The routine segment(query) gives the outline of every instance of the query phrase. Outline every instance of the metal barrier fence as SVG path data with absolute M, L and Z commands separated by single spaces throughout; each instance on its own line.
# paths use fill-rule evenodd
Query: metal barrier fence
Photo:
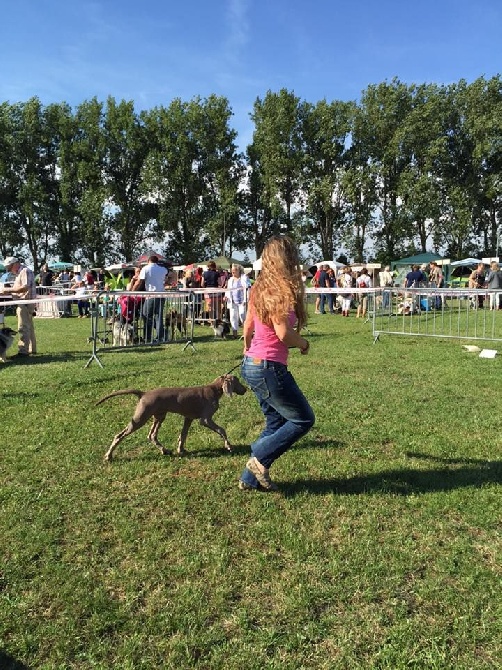
M 194 350 L 194 324 L 199 323 L 214 327 L 217 337 L 217 321 L 225 322 L 228 334 L 230 330 L 228 307 L 228 289 L 173 290 L 162 293 L 100 291 L 81 295 L 64 295 L 64 289 L 60 295 L 45 291 L 33 301 L 12 300 L 12 296 L 1 296 L 0 301 L 0 321 L 5 308 L 13 309 L 19 304 L 33 304 L 38 317 L 69 314 L 75 302 L 81 318 L 90 317 L 92 353 L 85 367 L 94 360 L 102 367 L 98 354 L 104 351 L 176 342 Z M 372 322 L 374 342 L 383 334 L 449 338 L 502 342 L 502 291 L 495 289 L 440 289 L 422 288 L 406 289 L 395 287 L 372 289 L 305 289 L 308 309 L 324 293 L 328 307 L 332 296 L 333 312 L 343 310 L 343 299 L 351 298 L 351 309 L 366 300 L 365 322 Z M 248 292 L 241 314 L 245 312 Z
M 92 352 L 85 368 L 94 360 L 102 367 L 98 354 L 105 350 L 129 348 L 178 342 L 184 344 L 184 350 L 190 345 L 194 350 L 193 339 L 194 322 L 196 313 L 194 295 L 193 291 L 180 291 L 176 290 L 161 293 L 137 292 L 113 292 L 103 291 L 88 297 L 82 297 L 79 302 L 85 303 L 82 308 L 87 310 L 91 318 L 91 335 L 89 339 L 92 344 Z
M 224 337 L 230 334 L 232 327 L 232 308 L 230 294 L 243 289 L 181 289 L 159 293 L 135 292 L 113 292 L 101 291 L 96 294 L 83 296 L 79 300 L 79 312 L 84 312 L 83 316 L 87 316 L 87 309 L 91 319 L 91 335 L 89 340 L 92 344 L 92 352 L 85 368 L 94 360 L 102 367 L 98 354 L 108 350 L 128 348 L 177 342 L 183 343 L 185 350 L 189 345 L 195 352 L 194 341 L 194 324 L 204 324 L 213 328 L 215 337 Z M 242 309 L 235 311 L 233 325 L 237 328 L 235 318 L 240 316 L 243 321 L 248 294 L 246 289 Z
M 375 343 L 381 334 L 449 338 L 473 340 L 502 341 L 502 316 L 501 291 L 496 289 L 461 289 L 415 288 L 411 289 L 395 288 L 376 289 L 374 299 L 374 307 L 372 311 L 373 333 Z
M 36 313 L 38 318 L 57 318 L 72 316 L 72 304 L 73 300 L 63 299 L 75 293 L 70 288 L 71 283 L 67 283 L 55 284 L 52 286 L 37 286 L 37 291 L 38 301 L 36 305 Z
M 65 286 L 37 287 L 37 298 L 33 300 L 13 300 L 11 294 L 0 297 L 0 316 L 3 321 L 5 307 L 13 311 L 18 304 L 32 304 L 37 318 L 57 318 L 65 316 L 77 316 L 81 318 L 89 318 L 91 330 L 88 341 L 93 347 L 85 368 L 94 360 L 102 367 L 99 355 L 105 351 L 177 342 L 183 344 L 183 350 L 190 346 L 194 350 L 194 323 L 212 327 L 215 338 L 225 338 L 233 330 L 237 331 L 244 319 L 249 293 L 248 289 L 183 289 L 167 291 L 160 293 L 116 291 L 90 291 L 86 289 L 77 294 L 74 289 Z M 242 304 L 236 306 L 231 298 L 233 293 L 243 291 Z
M 319 313 L 323 313 L 322 305 L 329 311 L 339 313 L 342 309 L 343 298 L 350 299 L 350 307 L 352 314 L 356 309 L 358 304 L 365 305 L 360 315 L 372 323 L 374 342 L 378 340 L 381 334 L 450 338 L 473 340 L 502 341 L 502 292 L 498 289 L 456 289 L 418 288 L 408 289 L 395 287 L 391 288 L 361 289 L 306 289 L 307 303 L 310 307 L 318 304 L 317 299 L 324 296 Z

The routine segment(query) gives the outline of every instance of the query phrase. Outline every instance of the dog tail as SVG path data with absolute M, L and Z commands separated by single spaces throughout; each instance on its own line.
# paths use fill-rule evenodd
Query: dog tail
M 108 399 L 116 396 L 132 394 L 137 396 L 138 398 L 142 398 L 145 392 L 137 389 L 126 389 L 117 391 L 116 391 L 104 397 L 97 402 L 96 401 L 96 406 L 99 405 Z

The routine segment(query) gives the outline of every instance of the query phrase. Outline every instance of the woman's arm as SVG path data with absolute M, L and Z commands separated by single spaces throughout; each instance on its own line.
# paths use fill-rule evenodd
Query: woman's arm
M 286 318 L 282 320 L 273 322 L 273 326 L 278 339 L 282 342 L 289 348 L 294 347 L 299 348 L 302 354 L 306 354 L 309 348 L 309 342 L 298 333 L 289 323 L 288 319 Z
M 247 313 L 243 326 L 244 350 L 244 354 L 248 350 L 251 344 L 252 339 L 254 331 L 254 317 L 252 308 L 250 308 Z

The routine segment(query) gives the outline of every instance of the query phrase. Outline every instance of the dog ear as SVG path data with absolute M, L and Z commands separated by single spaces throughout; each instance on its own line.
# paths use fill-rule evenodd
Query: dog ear
M 233 390 L 234 386 L 233 381 L 233 377 L 229 375 L 224 375 L 222 378 L 222 389 L 224 394 L 230 397 L 233 395 Z

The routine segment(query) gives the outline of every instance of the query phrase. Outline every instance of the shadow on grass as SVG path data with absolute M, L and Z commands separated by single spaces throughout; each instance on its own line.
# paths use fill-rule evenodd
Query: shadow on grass
M 250 451 L 249 445 L 232 445 L 232 452 L 228 452 L 223 446 L 217 444 L 213 447 L 201 448 L 186 446 L 186 451 L 180 456 L 177 452 L 175 447 L 164 446 L 172 452 L 169 454 L 161 454 L 157 448 L 146 444 L 145 446 L 137 445 L 134 447 L 135 451 L 127 453 L 127 446 L 124 446 L 124 452 L 120 451 L 120 446 L 115 450 L 113 458 L 113 464 L 120 461 L 129 463 L 132 461 L 151 461 L 161 459 L 168 459 L 187 460 L 197 458 L 228 458 L 235 455 L 240 456 L 249 455 Z
M 0 667 L 3 670 L 30 670 L 29 666 L 28 666 L 14 658 L 6 652 L 0 649 Z
M 78 351 L 65 351 L 63 352 L 56 352 L 52 353 L 29 355 L 31 356 L 20 358 L 8 358 L 9 365 L 31 366 L 44 363 L 74 361 L 83 361 L 89 358 L 89 353 Z
M 344 479 L 315 480 L 303 479 L 286 484 L 284 492 L 286 496 L 292 496 L 307 491 L 314 494 L 336 493 L 343 495 L 374 494 L 413 495 L 434 492 L 445 492 L 457 489 L 470 487 L 479 488 L 488 484 L 502 484 L 502 461 L 467 461 L 467 465 L 463 467 L 445 467 L 426 470 L 406 469 L 389 470 L 367 475 L 360 475 Z M 457 459 L 450 460 L 446 459 L 446 463 L 456 465 L 463 462 Z

